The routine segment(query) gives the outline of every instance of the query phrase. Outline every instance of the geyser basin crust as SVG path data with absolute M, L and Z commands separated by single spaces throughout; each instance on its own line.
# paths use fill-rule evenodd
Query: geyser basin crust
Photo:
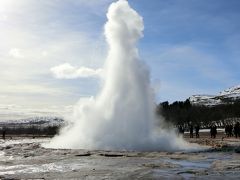
M 136 11 L 131 8 L 126 0 L 120 0 L 110 5 L 107 15 L 108 20 L 105 26 L 105 34 L 106 40 L 109 46 L 109 50 L 104 69 L 105 76 L 103 88 L 95 98 L 80 100 L 76 106 L 73 116 L 66 118 L 68 121 L 68 125 L 62 129 L 59 136 L 54 137 L 50 143 L 44 146 L 55 148 L 71 148 L 90 149 L 125 150 L 158 150 L 169 151 L 184 150 L 190 147 L 189 144 L 179 137 L 171 130 L 164 130 L 160 127 L 156 128 L 156 123 L 154 99 L 154 94 L 150 84 L 149 72 L 144 64 L 139 59 L 138 50 L 135 45 L 143 35 L 142 32 L 144 28 L 143 19 Z

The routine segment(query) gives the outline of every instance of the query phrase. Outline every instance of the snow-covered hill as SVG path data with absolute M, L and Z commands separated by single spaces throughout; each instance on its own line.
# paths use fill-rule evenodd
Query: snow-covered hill
M 217 96 L 209 95 L 194 95 L 189 98 L 189 99 L 192 105 L 193 104 L 198 105 L 202 105 L 211 106 L 220 104 L 223 102 L 219 99 L 215 97 Z
M 219 93 L 221 97 L 222 96 L 233 97 L 239 99 L 240 97 L 240 85 L 236 86 L 235 86 L 227 89 Z
M 35 117 L 23 119 L 13 120 L 8 120 L 0 121 L 0 127 L 12 127 L 22 125 L 20 126 L 28 127 L 32 126 L 47 127 L 59 126 L 63 124 L 64 122 L 65 121 L 61 118 L 57 117 L 53 117 L 47 116 L 49 117 Z
M 240 100 L 240 85 L 239 85 L 227 89 L 221 92 L 217 95 L 194 95 L 189 98 L 190 102 L 195 105 L 216 106 L 214 105 L 225 104 L 229 104 L 233 103 L 238 100 Z

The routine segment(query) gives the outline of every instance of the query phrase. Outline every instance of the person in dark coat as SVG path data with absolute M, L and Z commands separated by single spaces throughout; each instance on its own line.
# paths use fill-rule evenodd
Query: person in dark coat
M 213 138 L 216 138 L 217 132 L 217 128 L 215 124 L 213 127 Z
M 210 133 L 212 139 L 213 137 L 213 125 L 211 125 L 210 129 Z
M 229 136 L 232 137 L 233 135 L 233 125 L 231 123 L 229 126 Z
M 6 130 L 4 129 L 2 133 L 2 137 L 5 141 Z
M 201 126 L 197 125 L 195 127 L 196 138 L 199 138 L 199 133 L 200 127 Z
M 229 125 L 226 125 L 225 128 L 225 133 L 227 136 L 228 138 L 229 136 Z
M 190 129 L 189 127 L 190 133 L 190 138 L 193 138 L 193 125 L 190 125 Z
M 210 129 L 211 138 L 216 138 L 217 130 L 217 129 L 216 125 L 212 125 Z
M 237 122 L 234 127 L 234 133 L 236 138 L 240 137 L 240 126 L 239 122 Z

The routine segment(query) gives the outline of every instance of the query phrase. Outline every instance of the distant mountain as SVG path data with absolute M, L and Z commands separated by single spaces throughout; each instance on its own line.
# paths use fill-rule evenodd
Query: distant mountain
M 35 117 L 23 119 L 17 120 L 10 120 L 0 121 L 0 127 L 12 127 L 21 125 L 25 127 L 37 126 L 41 127 L 45 127 L 62 126 L 60 125 L 64 124 L 64 120 L 62 118 L 56 117 L 46 116 L 48 117 Z
M 240 101 L 240 85 L 239 85 L 227 89 L 221 92 L 217 95 L 194 95 L 189 98 L 191 104 L 196 105 L 213 106 L 221 104 L 231 104 L 237 101 Z

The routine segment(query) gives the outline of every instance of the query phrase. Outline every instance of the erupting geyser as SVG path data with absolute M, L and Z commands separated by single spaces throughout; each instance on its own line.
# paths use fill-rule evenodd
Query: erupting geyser
M 105 26 L 105 32 L 106 40 L 109 46 L 108 55 L 104 69 L 105 76 L 103 87 L 101 91 L 96 97 L 82 100 L 76 105 L 73 116 L 68 118 L 68 125 L 61 130 L 60 135 L 53 138 L 47 147 L 58 148 L 104 149 L 107 150 L 157 150 L 172 151 L 186 149 L 188 145 L 182 138 L 176 136 L 175 132 L 170 130 L 165 130 L 155 124 L 156 123 L 154 99 L 153 91 L 150 86 L 149 74 L 147 69 L 144 64 L 140 61 L 136 44 L 139 39 L 143 36 L 142 32 L 144 28 L 142 17 L 135 11 L 131 8 L 126 0 L 120 0 L 110 5 L 107 15 L 108 21 Z

